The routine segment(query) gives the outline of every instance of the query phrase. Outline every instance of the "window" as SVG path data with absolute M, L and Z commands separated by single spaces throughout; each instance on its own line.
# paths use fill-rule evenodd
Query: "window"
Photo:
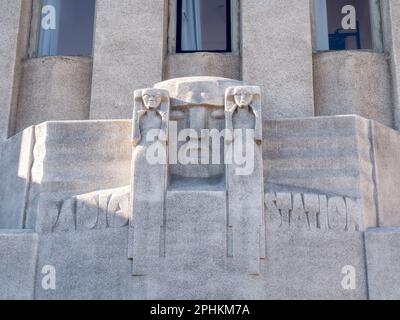
M 177 52 L 199 52 L 203 51 L 216 52 L 231 52 L 231 9 L 230 0 L 178 0 L 177 11 Z
M 370 1 L 366 0 L 315 0 L 315 10 L 317 45 L 317 51 L 332 50 L 350 50 L 373 49 L 374 47 L 371 23 L 371 10 Z
M 95 13 L 95 0 L 43 0 L 41 6 L 40 34 L 37 53 L 39 57 L 46 56 L 54 56 L 58 55 L 73 56 L 91 56 L 93 48 L 94 17 Z

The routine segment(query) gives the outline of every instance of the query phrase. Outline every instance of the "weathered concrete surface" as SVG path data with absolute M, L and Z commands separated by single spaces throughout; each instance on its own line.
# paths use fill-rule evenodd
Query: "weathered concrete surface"
M 19 299 L 30 300 L 34 298 L 34 281 L 36 269 L 36 259 L 38 244 L 38 239 L 37 235 L 27 230 L 0 230 L 0 255 L 1 259 L 0 268 L 0 299 L 4 300 Z
M 369 137 L 370 121 L 356 116 L 342 116 L 340 117 L 329 117 L 267 121 L 264 125 L 264 166 L 265 188 L 269 191 L 284 191 L 288 189 L 324 194 L 344 196 L 362 200 L 364 210 L 369 213 L 366 217 L 373 217 L 372 213 L 376 213 L 375 188 L 373 173 L 372 147 Z M 377 226 L 374 217 L 365 223 L 367 227 Z
M 32 125 L 37 125 L 45 121 L 68 120 L 87 120 L 89 116 L 90 96 L 91 88 L 92 58 L 72 57 L 48 57 L 28 60 L 24 64 L 24 70 L 18 107 L 18 115 L 16 121 L 16 131 L 18 132 Z
M 356 114 L 366 118 L 378 121 L 390 127 L 394 125 L 391 89 L 389 68 L 387 56 L 384 54 L 369 52 L 345 51 L 343 52 L 325 52 L 314 54 L 314 81 L 315 103 L 316 115 L 321 116 Z
M 364 247 L 364 230 L 377 226 L 376 203 L 388 203 L 389 190 L 396 191 L 397 174 L 392 172 L 396 166 L 397 152 L 391 153 L 387 150 L 397 150 L 398 133 L 382 125 L 357 116 L 337 116 L 317 118 L 291 119 L 264 122 L 264 155 L 266 199 L 264 227 L 260 235 L 260 275 L 249 275 L 236 265 L 229 255 L 226 192 L 224 183 L 206 190 L 192 181 L 180 188 L 171 185 L 167 193 L 165 218 L 166 228 L 160 240 L 165 256 L 155 260 L 144 276 L 131 276 L 135 260 L 129 261 L 127 220 L 129 189 L 130 180 L 131 158 L 131 121 L 78 121 L 45 123 L 24 131 L 27 136 L 19 135 L 9 140 L 10 162 L 15 158 L 21 145 L 32 145 L 30 138 L 34 134 L 35 142 L 27 225 L 39 233 L 39 256 L 36 272 L 32 269 L 32 263 L 24 264 L 19 261 L 34 261 L 36 235 L 19 235 L 19 231 L 8 232 L 3 238 L 0 231 L 0 251 L 5 250 L 8 262 L 0 266 L 7 269 L 0 276 L 9 274 L 10 266 L 16 264 L 18 277 L 2 281 L 1 290 L 9 285 L 20 289 L 8 291 L 4 298 L 33 298 L 33 278 L 36 278 L 35 298 L 40 299 L 328 299 L 367 299 L 369 280 L 370 296 L 375 299 L 398 297 L 397 240 L 400 231 L 375 231 Z M 42 278 L 41 269 L 48 264 L 56 268 L 56 290 L 44 290 L 41 285 Z M 354 266 L 356 273 L 356 290 L 345 290 L 342 285 L 345 276 L 342 272 L 345 266 Z M 380 221 L 396 220 L 395 211 L 390 211 Z M 367 275 L 365 250 L 368 258 L 368 271 Z M 29 163 L 27 158 L 20 163 Z
M 54 232 L 65 232 L 88 231 L 103 229 L 121 228 L 129 225 L 130 211 L 130 186 L 105 190 L 100 190 L 86 194 L 82 194 L 50 201 L 44 201 L 39 204 L 36 226 L 36 232 L 42 234 L 48 234 Z
M 90 119 L 126 119 L 131 118 L 133 104 L 132 97 L 134 89 L 150 87 L 162 80 L 164 53 L 166 49 L 166 34 L 165 30 L 166 24 L 165 13 L 167 12 L 165 0 L 152 0 L 148 1 L 136 0 L 120 0 L 117 6 L 114 0 L 98 0 L 96 6 L 96 19 L 92 95 L 90 115 Z
M 167 192 L 166 207 L 165 258 L 158 263 L 157 269 L 164 273 L 166 281 L 152 288 L 151 293 L 152 297 L 166 297 L 170 295 L 175 299 L 193 299 L 197 296 L 206 299 L 216 298 L 218 290 L 222 293 L 223 289 L 214 287 L 212 278 L 205 276 L 221 273 L 227 255 L 226 246 L 226 193 L 222 191 L 171 191 Z M 168 273 L 176 273 L 173 278 L 166 277 Z M 197 286 L 187 284 L 197 282 Z M 157 275 L 157 270 L 152 276 Z
M 381 0 L 382 24 L 383 45 L 385 52 L 389 53 L 392 85 L 392 89 L 394 112 L 395 129 L 400 130 L 400 3 L 397 1 L 385 0 Z
M 0 229 L 24 229 L 25 207 L 28 196 L 33 153 L 34 137 L 34 127 L 32 127 L 2 143 L 0 146 Z
M 148 273 L 143 276 L 132 277 L 131 264 L 127 258 L 127 227 L 111 228 L 100 225 L 89 231 L 60 229 L 41 235 L 38 264 L 38 271 L 45 265 L 53 265 L 57 271 L 57 291 L 44 291 L 40 284 L 41 274 L 36 274 L 36 299 L 269 299 L 367 299 L 367 293 L 363 239 L 363 227 L 356 231 L 356 220 L 360 217 L 357 205 L 352 207 L 346 205 L 343 213 L 338 204 L 339 197 L 329 198 L 324 195 L 304 194 L 305 200 L 302 215 L 315 213 L 316 221 L 299 225 L 300 218 L 277 224 L 273 216 L 277 211 L 277 206 L 283 212 L 293 209 L 291 202 L 277 201 L 275 209 L 266 204 L 266 259 L 260 259 L 261 275 L 248 275 L 235 265 L 234 260 L 228 257 L 226 244 L 227 234 L 226 191 L 187 191 L 169 190 L 167 196 L 165 243 L 165 257 L 161 256 L 148 266 Z M 342 286 L 342 268 L 350 264 L 356 268 L 356 290 L 345 290 Z M 279 194 L 280 199 L 286 196 L 297 198 L 298 194 Z M 314 205 L 314 197 L 325 200 Z M 347 204 L 353 200 L 341 198 Z M 292 211 L 300 214 L 299 207 Z
M 18 91 L 22 68 L 22 60 L 25 56 L 27 49 L 28 38 L 30 23 L 30 18 L 31 2 L 22 0 L 0 0 L 0 10 L 3 14 L 0 23 L 0 79 L 0 142 L 5 140 L 14 133 L 14 123 L 16 115 Z
M 253 1 L 243 1 L 241 13 L 242 17 L 242 77 L 245 82 L 258 85 L 263 88 L 264 102 L 263 116 L 267 119 L 272 119 L 313 116 L 314 111 L 312 52 L 310 10 L 310 0 L 255 0 Z
M 191 129 L 200 134 L 202 129 L 217 129 L 221 131 L 225 128 L 224 117 L 224 97 L 227 87 L 243 85 L 241 81 L 216 77 L 204 77 L 192 77 L 173 79 L 156 84 L 154 88 L 168 90 L 171 101 L 171 114 L 170 119 L 176 123 L 170 125 L 171 135 L 176 135 L 185 129 Z M 175 176 L 190 178 L 222 178 L 224 172 L 225 166 L 221 164 L 200 165 L 194 164 L 183 164 L 178 161 L 176 152 L 174 152 L 176 161 L 168 168 L 173 181 Z M 197 141 L 193 141 L 193 144 L 186 143 L 186 141 L 179 141 L 177 144 L 178 150 L 184 150 L 180 148 L 186 148 L 186 154 L 199 148 Z M 176 134 L 172 129 L 174 124 L 176 124 Z
M 133 235 L 133 240 L 129 244 L 132 249 L 130 253 L 134 262 L 132 271 L 133 275 L 146 275 L 154 260 L 159 258 L 161 250 L 161 234 L 165 225 L 164 216 L 165 196 L 168 178 L 168 166 L 167 162 L 168 156 L 167 146 L 169 142 L 167 133 L 169 124 L 170 106 L 170 100 L 168 91 L 156 89 L 135 90 L 135 104 L 133 116 L 133 127 L 131 140 L 134 147 L 132 151 L 131 194 L 132 200 L 131 223 Z M 149 152 L 155 144 L 148 140 L 148 134 L 156 130 L 165 136 L 159 138 L 159 155 L 164 161 L 155 164 L 149 162 Z
M 128 227 L 116 229 L 104 229 L 69 233 L 65 232 L 44 235 L 40 236 L 40 244 L 38 256 L 38 271 L 46 265 L 54 266 L 56 271 L 56 290 L 43 290 L 41 283 L 43 275 L 36 273 L 36 293 L 35 298 L 39 300 L 78 299 L 140 299 L 142 292 L 134 287 L 141 283 L 132 277 L 130 272 L 131 264 L 127 257 L 127 251 Z
M 116 120 L 118 121 L 86 121 L 52 122 L 45 123 L 36 127 L 35 136 L 34 159 L 32 169 L 32 181 L 27 210 L 27 225 L 30 229 L 35 227 L 36 215 L 39 203 L 90 192 L 98 190 L 115 188 L 130 185 L 131 147 L 130 139 L 131 129 L 131 121 Z
M 210 53 L 205 53 L 178 54 L 168 55 L 165 62 L 165 71 L 164 78 L 166 80 L 180 77 L 199 76 L 210 76 L 221 77 L 240 80 L 240 68 L 241 60 L 239 56 L 232 54 Z
M 363 232 L 367 229 L 366 223 L 375 216 L 368 217 L 371 213 L 363 210 L 361 201 L 350 198 L 308 193 L 295 192 L 266 193 L 266 211 L 265 215 L 266 227 L 267 258 L 265 267 L 266 287 L 269 298 L 280 299 L 367 299 L 367 282 L 365 262 Z M 353 266 L 356 271 L 355 286 L 354 290 L 348 290 L 341 284 L 344 277 L 342 273 L 345 266 Z
M 283 231 L 279 234 L 271 234 L 272 229 L 267 229 L 268 252 L 265 272 L 267 299 L 322 300 L 329 300 L 368 299 L 367 290 L 363 240 L 362 234 L 341 234 L 327 233 Z M 341 270 L 348 265 L 354 266 L 357 270 L 356 277 L 356 290 L 345 290 L 342 286 L 343 275 Z
M 266 256 L 262 252 L 265 244 L 261 239 L 265 229 L 263 225 L 264 199 L 263 159 L 262 144 L 262 121 L 261 88 L 256 86 L 235 86 L 227 89 L 225 95 L 225 129 L 232 131 L 237 130 L 232 138 L 225 139 L 225 154 L 232 153 L 233 157 L 232 162 L 226 166 L 226 179 L 227 199 L 228 235 L 227 239 L 228 255 L 232 260 L 233 269 L 251 275 L 260 275 L 260 260 Z M 244 147 L 247 151 L 247 157 L 251 159 L 244 164 L 237 159 L 237 155 L 243 152 Z
M 400 173 L 398 169 L 400 161 L 400 134 L 398 131 L 392 130 L 378 123 L 374 122 L 372 125 L 372 131 L 375 167 L 375 176 L 377 192 L 379 224 L 380 227 L 400 227 L 400 215 L 398 209 L 400 205 L 399 189 Z
M 400 258 L 400 253 L 399 249 L 400 245 L 400 229 L 396 228 L 378 228 L 368 230 L 365 235 L 367 258 L 369 294 L 371 300 L 396 300 L 400 299 L 400 266 L 399 262 Z

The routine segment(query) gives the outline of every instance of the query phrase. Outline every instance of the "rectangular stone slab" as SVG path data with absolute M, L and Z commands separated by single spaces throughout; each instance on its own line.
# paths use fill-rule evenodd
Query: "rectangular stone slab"
M 368 283 L 370 299 L 375 300 L 400 300 L 400 250 L 400 228 L 375 228 L 369 230 L 366 234 L 366 246 L 368 273 Z
M 0 300 L 20 299 L 32 300 L 34 297 L 34 281 L 36 269 L 36 258 L 38 246 L 38 235 L 27 230 L 0 230 L 0 255 L 1 259 L 0 268 Z

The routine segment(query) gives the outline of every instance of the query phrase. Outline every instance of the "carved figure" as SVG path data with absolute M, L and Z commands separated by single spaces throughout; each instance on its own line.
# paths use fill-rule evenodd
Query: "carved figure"
M 129 241 L 129 257 L 133 259 L 133 275 L 146 275 L 149 268 L 152 264 L 152 260 L 160 258 L 163 254 L 164 212 L 164 202 L 167 185 L 167 150 L 168 128 L 170 101 L 168 91 L 156 89 L 135 90 L 134 98 L 135 102 L 133 120 L 133 131 L 132 140 L 133 144 L 132 171 L 132 208 L 131 225 Z M 149 150 L 157 144 L 158 153 L 163 153 L 160 162 L 152 163 Z
M 262 139 L 262 129 L 261 106 L 261 95 L 260 88 L 255 86 L 240 86 L 236 87 L 231 87 L 227 89 L 226 96 L 225 112 L 226 116 L 226 130 L 243 129 L 254 129 L 254 138 L 257 143 L 261 143 Z
M 228 162 L 227 171 L 228 209 L 228 257 L 232 258 L 234 268 L 248 274 L 260 274 L 260 259 L 265 258 L 265 225 L 263 220 L 264 205 L 263 165 L 261 144 L 262 137 L 261 97 L 260 88 L 251 86 L 239 86 L 226 89 L 225 101 L 226 127 L 227 131 L 226 140 L 226 155 L 230 153 L 233 158 Z

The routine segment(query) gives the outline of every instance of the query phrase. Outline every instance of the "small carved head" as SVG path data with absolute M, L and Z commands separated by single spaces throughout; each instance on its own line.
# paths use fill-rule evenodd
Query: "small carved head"
M 148 89 L 143 91 L 142 95 L 144 106 L 149 110 L 155 110 L 159 108 L 161 104 L 162 100 L 162 97 L 158 89 Z
M 246 87 L 236 87 L 233 93 L 236 105 L 240 108 L 244 108 L 249 106 L 251 103 L 253 99 L 253 93 L 249 91 Z

